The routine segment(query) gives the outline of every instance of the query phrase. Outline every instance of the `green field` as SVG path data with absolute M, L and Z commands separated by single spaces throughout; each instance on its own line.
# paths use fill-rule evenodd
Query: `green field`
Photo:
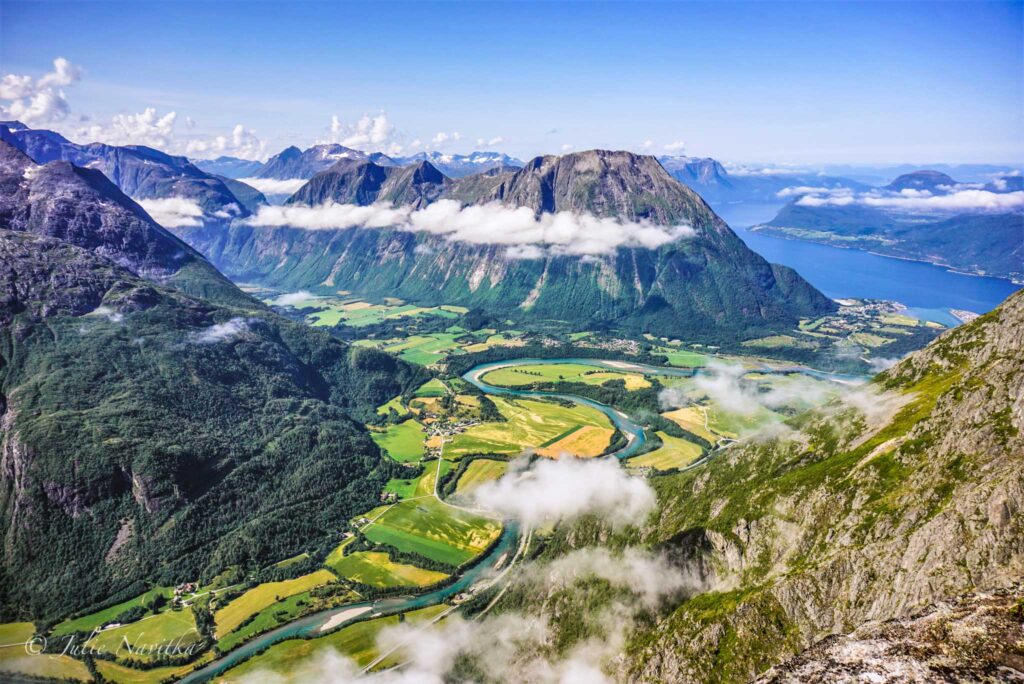
M 702 451 L 700 446 L 686 440 L 669 435 L 663 432 L 656 433 L 663 443 L 661 447 L 655 450 L 628 460 L 628 465 L 638 467 L 649 467 L 659 470 L 667 470 L 673 468 L 680 468 L 690 464 L 701 456 Z
M 173 589 L 164 587 L 158 587 L 138 596 L 100 611 L 60 623 L 53 631 L 53 636 L 60 636 L 74 632 L 89 632 L 111 621 L 126 610 L 133 607 L 143 605 L 151 601 L 159 593 L 169 600 L 173 595 Z
M 250 677 L 255 673 L 273 673 L 282 679 L 276 681 L 301 683 L 315 680 L 314 674 L 303 669 L 320 654 L 337 652 L 349 657 L 360 666 L 366 666 L 378 656 L 376 645 L 377 636 L 383 628 L 398 624 L 399 616 L 394 615 L 355 623 L 323 637 L 305 640 L 293 639 L 273 645 L 267 651 L 244 662 L 218 679 L 221 682 L 256 681 Z M 405 613 L 405 623 L 414 624 L 431 620 L 448 608 L 443 604 Z
M 415 392 L 413 396 L 426 398 L 427 397 L 440 397 L 447 393 L 447 387 L 441 380 L 434 378 L 420 386 Z
M 316 601 L 308 591 L 287 597 L 280 601 L 276 602 L 257 613 L 253 619 L 219 640 L 216 645 L 222 652 L 226 652 L 254 636 L 262 633 L 296 618 L 308 610 Z M 356 594 L 352 592 L 352 597 L 357 598 Z
M 468 428 L 465 432 L 455 435 L 445 449 L 445 457 L 457 457 L 465 454 L 478 453 L 517 454 L 528 448 L 536 448 L 578 426 L 591 426 L 612 429 L 609 419 L 597 409 L 579 404 L 567 407 L 551 402 L 521 399 L 514 400 L 495 396 L 493 400 L 498 409 L 506 418 L 508 422 L 496 423 L 485 423 Z
M 462 495 L 470 493 L 485 482 L 496 480 L 506 472 L 508 465 L 507 461 L 500 461 L 489 459 L 476 459 L 470 463 L 466 470 L 459 479 L 456 488 L 456 494 Z
M 500 534 L 501 525 L 494 520 L 454 508 L 431 497 L 402 502 L 391 507 L 372 523 L 362 528 L 362 533 L 373 542 L 393 546 L 397 549 L 416 553 L 433 560 L 457 566 L 471 559 L 480 553 Z
M 235 629 L 247 618 L 278 602 L 282 598 L 298 594 L 332 581 L 336 577 L 329 571 L 324 569 L 291 580 L 263 583 L 247 591 L 216 612 L 215 617 L 217 639 L 221 638 Z
M 679 367 L 702 367 L 706 365 L 711 358 L 706 355 L 689 351 L 667 348 L 663 347 L 658 349 L 655 353 L 664 355 L 667 357 L 669 365 Z
M 340 576 L 364 584 L 377 587 L 393 587 L 400 586 L 421 587 L 439 582 L 447 578 L 446 574 L 392 561 L 388 553 L 378 552 L 363 551 L 350 554 L 331 566 Z
M 386 484 L 385 491 L 397 494 L 400 499 L 405 499 L 432 494 L 437 473 L 438 464 L 434 461 L 430 461 L 425 464 L 424 473 L 412 479 L 392 479 Z M 443 460 L 440 464 L 440 473 L 442 477 L 451 469 L 452 465 L 451 461 Z
M 408 415 L 409 412 L 403 404 L 402 397 L 398 396 L 377 408 L 376 411 L 379 415 L 388 415 L 392 408 L 401 416 Z
M 154 616 L 148 616 L 136 622 L 101 632 L 87 644 L 91 647 L 105 653 L 116 655 L 121 660 L 139 659 L 146 660 L 152 658 L 144 651 L 172 643 L 185 647 L 202 639 L 197 630 L 193 613 L 188 607 L 181 610 L 167 610 Z M 140 651 L 142 655 L 133 655 L 131 650 Z
M 640 373 L 611 370 L 583 364 L 570 364 L 543 364 L 516 366 L 496 369 L 485 374 L 481 379 L 493 385 L 505 387 L 515 387 L 540 383 L 552 383 L 560 381 L 583 383 L 590 385 L 600 385 L 609 380 L 620 379 L 625 381 L 628 390 L 650 387 L 651 382 Z
M 421 460 L 424 454 L 424 442 L 426 435 L 423 426 L 415 420 L 410 419 L 398 424 L 389 425 L 384 431 L 371 431 L 370 435 L 374 440 L 390 457 L 399 462 L 409 462 Z

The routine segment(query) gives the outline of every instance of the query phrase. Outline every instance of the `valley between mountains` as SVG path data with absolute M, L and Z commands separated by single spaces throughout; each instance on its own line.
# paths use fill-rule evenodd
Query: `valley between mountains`
M 197 164 L 146 148 L 86 145 L 8 122 L 0 131 L 0 675 L 13 681 L 170 682 L 350 681 L 374 674 L 386 681 L 822 681 L 837 671 L 866 679 L 909 668 L 927 679 L 999 680 L 1024 670 L 1020 638 L 1024 550 L 1024 296 L 1019 291 L 993 310 L 952 329 L 917 317 L 894 301 L 828 298 L 794 271 L 753 253 L 699 195 L 652 156 L 597 150 L 518 161 L 503 155 L 397 159 L 334 147 L 290 148 L 258 168 L 227 160 Z M 256 180 L 303 183 L 273 204 Z M 871 658 L 852 656 L 868 640 Z

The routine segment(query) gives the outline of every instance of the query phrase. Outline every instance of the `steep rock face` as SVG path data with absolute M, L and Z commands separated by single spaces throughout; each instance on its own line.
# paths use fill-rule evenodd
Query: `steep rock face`
M 392 167 L 382 166 L 366 160 L 342 160 L 316 175 L 288 200 L 287 204 L 317 205 L 332 202 L 343 204 L 369 205 L 378 202 L 421 208 L 440 197 L 450 181 L 427 161 L 405 167 Z
M 80 167 L 98 170 L 126 194 L 137 199 L 164 199 L 177 197 L 193 200 L 207 213 L 226 212 L 231 215 L 244 216 L 248 214 L 243 205 L 232 193 L 222 180 L 201 170 L 183 157 L 175 157 L 145 146 L 113 146 L 100 143 L 76 144 L 52 131 L 29 129 L 8 132 L 0 137 L 22 151 L 36 163 L 45 164 L 54 161 L 65 161 Z
M 428 153 L 423 152 L 407 157 L 400 157 L 395 159 L 396 163 L 403 166 L 416 165 L 422 162 L 428 162 L 450 178 L 455 179 L 481 174 L 498 168 L 511 169 L 517 169 L 523 167 L 523 162 L 506 154 L 495 152 L 478 151 L 467 154 L 453 154 L 433 151 Z
M 510 206 L 531 208 L 537 213 L 565 211 L 636 221 L 645 219 L 661 225 L 688 223 L 703 227 L 713 224 L 720 228 L 725 226 L 697 194 L 674 180 L 653 157 L 618 151 L 593 150 L 560 156 L 536 157 L 488 196 L 477 199 L 479 203 L 496 200 Z
M 232 193 L 249 213 L 257 213 L 260 207 L 269 204 L 267 197 L 260 191 L 245 183 L 227 177 L 217 176 Z
M 303 179 L 311 179 L 317 174 L 329 168 L 340 161 L 368 161 L 380 166 L 397 166 L 396 162 L 386 155 L 379 153 L 367 153 L 337 144 L 321 144 L 302 150 L 293 146 L 287 148 L 277 155 L 273 156 L 255 173 L 255 177 L 280 180 Z
M 237 303 L 252 302 L 193 249 L 155 222 L 138 206 L 97 170 L 80 168 L 62 160 L 40 166 L 16 149 L 0 141 L 0 228 L 56 238 L 106 257 L 137 274 L 200 295 Z
M 948 333 L 880 376 L 875 384 L 896 396 L 887 414 L 867 418 L 851 408 L 807 416 L 796 424 L 802 432 L 797 438 L 753 442 L 729 449 L 700 470 L 654 481 L 663 507 L 643 536 L 651 543 L 672 546 L 682 538 L 704 540 L 718 590 L 689 599 L 652 627 L 633 635 L 625 674 L 640 680 L 743 681 L 831 634 L 851 632 L 863 623 L 903 617 L 931 603 L 969 591 L 1008 587 L 1024 574 L 1024 352 L 1018 329 L 1024 324 L 1024 294 L 1015 294 L 995 311 Z
M 955 682 L 1010 681 L 1024 677 L 1024 656 L 1019 648 L 1024 639 L 1024 624 L 1022 612 L 1024 589 L 1018 587 L 1012 590 L 962 596 L 952 601 L 929 606 L 926 610 L 906 618 L 867 623 L 848 635 L 830 637 L 792 659 L 770 670 L 756 680 L 757 684 L 822 684 L 838 681 L 868 681 L 880 684 L 928 684 L 932 682 Z

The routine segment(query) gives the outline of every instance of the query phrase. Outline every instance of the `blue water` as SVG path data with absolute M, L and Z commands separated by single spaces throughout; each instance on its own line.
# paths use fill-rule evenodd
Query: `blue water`
M 863 298 L 895 300 L 915 310 L 911 314 L 953 326 L 959 322 L 948 313 L 948 309 L 962 309 L 979 313 L 988 312 L 1021 287 L 1005 279 L 959 274 L 935 265 L 877 255 L 857 250 L 773 237 L 751 232 L 745 228 L 772 219 L 779 208 L 775 205 L 729 205 L 718 208 L 718 212 L 748 246 L 771 262 L 792 267 L 812 284 L 831 298 Z

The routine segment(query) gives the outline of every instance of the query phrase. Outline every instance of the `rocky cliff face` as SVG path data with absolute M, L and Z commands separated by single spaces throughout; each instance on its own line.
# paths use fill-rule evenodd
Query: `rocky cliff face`
M 850 408 L 810 415 L 793 423 L 801 431 L 788 439 L 757 440 L 727 450 L 702 469 L 655 481 L 663 507 L 642 536 L 660 548 L 701 548 L 715 590 L 687 600 L 655 625 L 633 635 L 627 677 L 649 681 L 743 681 L 829 635 L 848 633 L 867 622 L 902 618 L 934 602 L 974 590 L 989 590 L 1010 586 L 1024 574 L 1024 352 L 1019 331 L 1024 322 L 1024 294 L 1017 293 L 995 311 L 945 335 L 877 378 L 874 385 L 890 398 L 869 400 L 875 409 L 889 402 L 889 410 L 864 413 Z
M 255 173 L 255 177 L 280 180 L 301 179 L 310 179 L 341 161 L 364 161 L 373 163 L 379 166 L 397 166 L 396 162 L 386 155 L 379 153 L 367 153 L 337 144 L 320 144 L 304 150 L 291 146 L 271 158 Z
M 31 233 L 55 238 L 107 258 L 136 274 L 200 295 L 236 302 L 248 299 L 193 249 L 151 219 L 136 203 L 126 196 L 99 171 L 77 167 L 67 162 L 57 161 L 40 166 L 14 147 L 0 141 L 0 229 Z
M 201 170 L 183 157 L 176 157 L 145 146 L 113 146 L 100 143 L 76 144 L 51 131 L 25 128 L 13 131 L 8 128 L 0 133 L 0 139 L 19 149 L 37 163 L 44 164 L 55 161 L 66 161 L 78 167 L 100 171 L 124 193 L 137 199 L 153 199 L 182 198 L 194 200 L 209 216 L 221 211 L 227 215 L 244 216 L 249 213 L 222 180 Z
M 287 204 L 317 205 L 332 202 L 343 204 L 369 205 L 377 202 L 421 208 L 440 198 L 451 181 L 427 161 L 405 167 L 383 166 L 364 160 L 342 160 L 316 175 L 288 200 Z

